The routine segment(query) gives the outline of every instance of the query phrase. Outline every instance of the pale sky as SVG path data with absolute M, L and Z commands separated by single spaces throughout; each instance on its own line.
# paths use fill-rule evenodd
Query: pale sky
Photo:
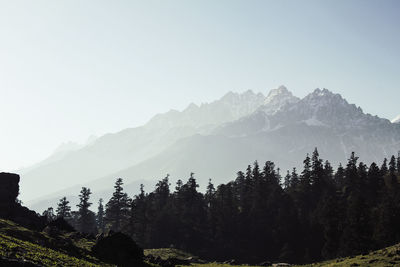
M 359 105 L 368 113 L 391 119 L 400 113 L 400 1 L 335 0 L 313 1 L 240 1 L 226 0 L 170 1 L 166 0 L 154 1 L 98 1 L 67 0 L 63 1 L 36 1 L 0 0 L 0 171 L 10 171 L 39 161 L 47 156 L 60 144 L 69 140 L 82 142 L 93 134 L 98 136 L 143 124 L 155 114 L 174 108 L 180 110 L 191 102 L 200 103 L 215 100 L 230 90 L 240 92 L 251 89 L 265 93 L 282 84 L 301 98 L 317 87 L 324 88 L 340 93 L 350 102 Z

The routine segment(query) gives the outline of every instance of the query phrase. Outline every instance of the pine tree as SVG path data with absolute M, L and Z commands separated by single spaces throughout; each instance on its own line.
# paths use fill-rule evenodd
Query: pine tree
M 64 218 L 70 218 L 71 216 L 71 208 L 69 205 L 69 201 L 67 201 L 66 197 L 64 197 L 59 200 L 58 206 L 56 210 L 57 217 Z
M 320 190 L 323 185 L 323 178 L 324 172 L 322 160 L 319 157 L 319 153 L 316 147 L 312 155 L 311 164 L 311 182 L 314 186 L 315 189 Z
M 291 180 L 292 178 L 290 173 L 289 170 L 288 170 L 286 175 L 284 179 L 284 189 L 288 190 L 290 187 L 292 182 Z
M 209 181 L 205 195 L 205 200 L 208 208 L 209 207 L 210 207 L 215 198 L 215 188 L 213 184 L 211 179 L 209 179 Z
M 148 224 L 149 224 L 147 216 L 147 196 L 144 189 L 144 185 L 142 183 L 140 186 L 140 194 L 135 197 L 131 204 L 131 208 L 129 220 L 131 224 L 131 230 L 130 235 L 137 243 L 143 247 L 148 246 L 148 240 L 146 240 L 148 229 Z
M 369 168 L 368 171 L 366 186 L 366 190 L 365 194 L 369 196 L 370 204 L 371 205 L 375 205 L 378 201 L 379 196 L 383 194 L 383 191 L 385 186 L 381 171 L 380 170 L 376 163 L 372 163 Z
M 345 172 L 343 167 L 341 163 L 339 163 L 338 169 L 334 175 L 334 179 L 335 183 L 338 188 L 342 188 L 344 185 L 345 176 Z
M 358 181 L 359 181 L 357 165 L 358 157 L 356 157 L 354 152 L 352 152 L 347 164 L 345 171 L 344 189 L 346 194 L 349 195 L 353 190 L 357 190 Z
M 44 216 L 48 222 L 50 222 L 54 220 L 55 218 L 56 220 L 56 214 L 55 216 L 54 211 L 52 207 L 49 207 L 49 208 L 45 210 L 42 214 L 42 216 Z
M 397 172 L 399 176 L 400 174 L 400 152 L 399 150 L 398 155 L 396 161 Z
M 105 228 L 104 217 L 105 215 L 103 203 L 103 199 L 101 197 L 99 200 L 98 207 L 98 211 L 96 217 L 97 227 L 99 231 L 99 232 L 103 233 L 105 232 Z
M 306 158 L 303 162 L 304 164 L 304 168 L 300 179 L 301 183 L 302 191 L 307 192 L 309 191 L 309 188 L 311 184 L 311 160 L 308 154 L 307 154 Z
M 114 186 L 115 191 L 114 191 L 113 195 L 106 205 L 105 217 L 105 221 L 108 225 L 111 230 L 116 231 L 121 231 L 128 216 L 130 205 L 130 200 L 127 195 L 127 194 L 123 192 L 123 182 L 122 178 L 118 178 Z
M 385 177 L 388 173 L 387 159 L 385 158 L 382 164 L 381 169 L 380 167 L 382 177 L 384 177 L 385 179 Z
M 395 191 L 395 186 L 396 188 L 398 184 L 397 175 L 396 164 L 396 160 L 395 156 L 392 156 L 390 161 L 389 164 L 389 169 L 390 181 L 390 185 L 393 191 L 394 189 Z
M 280 175 L 275 170 L 275 164 L 272 162 L 271 161 L 267 161 L 264 166 L 262 175 L 263 173 L 264 181 L 270 186 L 275 187 L 280 185 Z
M 296 190 L 297 190 L 298 187 L 300 182 L 299 177 L 297 173 L 297 172 L 296 168 L 293 168 L 291 175 L 291 184 L 290 184 L 293 189 Z
M 95 219 L 95 214 L 89 209 L 92 204 L 93 203 L 89 202 L 90 197 L 91 193 L 90 189 L 83 186 L 79 196 L 80 202 L 77 206 L 78 207 L 78 211 L 79 217 L 78 216 L 77 226 L 79 231 L 85 233 L 93 233 L 97 230 L 95 230 L 96 226 Z

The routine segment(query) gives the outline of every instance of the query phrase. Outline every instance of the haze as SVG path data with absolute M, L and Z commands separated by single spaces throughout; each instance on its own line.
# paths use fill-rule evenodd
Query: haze
M 8 171 L 32 164 L 48 156 L 58 145 L 69 140 L 84 142 L 91 135 L 100 135 L 143 124 L 154 115 L 172 108 L 181 110 L 191 102 L 200 103 L 215 100 L 229 91 L 241 92 L 249 89 L 265 92 L 283 83 L 296 95 L 302 97 L 317 87 L 324 87 L 345 95 L 349 102 L 362 106 L 366 112 L 390 119 L 399 114 L 400 54 L 400 3 L 396 1 L 205 1 L 0 1 L 0 94 L 2 102 L 0 106 L 0 170 Z

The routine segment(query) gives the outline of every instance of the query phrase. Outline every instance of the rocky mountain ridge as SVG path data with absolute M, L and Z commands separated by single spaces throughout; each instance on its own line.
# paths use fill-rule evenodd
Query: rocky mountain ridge
M 284 171 L 293 167 L 300 168 L 305 155 L 317 146 L 322 156 L 331 159 L 333 165 L 345 162 L 352 151 L 356 152 L 364 162 L 369 163 L 396 154 L 400 147 L 400 124 L 395 124 L 386 119 L 364 113 L 361 108 L 349 103 L 340 95 L 325 89 L 317 89 L 300 100 L 282 85 L 265 96 L 248 91 L 242 94 L 229 93 L 217 101 L 199 106 L 192 104 L 182 112 L 174 111 L 155 116 L 149 123 L 143 126 L 100 137 L 90 146 L 73 153 L 64 159 L 26 174 L 25 180 L 35 182 L 45 179 L 54 178 L 63 182 L 46 192 L 42 192 L 33 204 L 43 207 L 60 196 L 77 194 L 81 185 L 89 186 L 97 197 L 108 198 L 115 178 L 120 177 L 124 178 L 129 193 L 136 194 L 140 183 L 144 183 L 150 191 L 157 180 L 169 173 L 173 179 L 184 179 L 191 171 L 195 172 L 200 184 L 204 184 L 211 176 L 218 184 L 233 179 L 237 170 L 257 160 L 261 161 L 272 160 Z M 52 196 L 43 194 L 52 192 Z

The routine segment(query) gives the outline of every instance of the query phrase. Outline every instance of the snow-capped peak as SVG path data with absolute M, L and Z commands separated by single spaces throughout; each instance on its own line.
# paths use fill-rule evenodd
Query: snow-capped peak
M 276 89 L 272 89 L 269 93 L 264 102 L 264 105 L 259 109 L 269 115 L 275 113 L 280 110 L 284 107 L 289 104 L 295 103 L 299 101 L 299 98 L 295 97 L 286 87 L 282 85 Z
M 400 125 L 400 115 L 399 115 L 392 120 L 390 121 L 393 123 L 399 123 Z
M 346 106 L 350 104 L 339 94 L 335 93 L 334 93 L 325 88 L 321 90 L 321 89 L 317 88 L 303 99 L 302 98 L 302 102 L 306 103 L 310 106 L 319 107 L 328 106 L 326 105 L 341 106 Z M 355 108 L 355 105 L 351 105 L 354 106 Z
M 160 128 L 169 129 L 175 127 L 188 127 L 197 128 L 210 127 L 235 120 L 248 115 L 252 113 L 264 103 L 265 97 L 262 93 L 255 93 L 251 90 L 248 90 L 242 93 L 229 92 L 219 99 L 210 103 L 203 103 L 200 105 L 196 105 L 195 103 L 191 103 L 187 108 L 182 111 L 170 111 L 166 113 L 157 115 L 151 119 L 146 126 L 149 128 Z

